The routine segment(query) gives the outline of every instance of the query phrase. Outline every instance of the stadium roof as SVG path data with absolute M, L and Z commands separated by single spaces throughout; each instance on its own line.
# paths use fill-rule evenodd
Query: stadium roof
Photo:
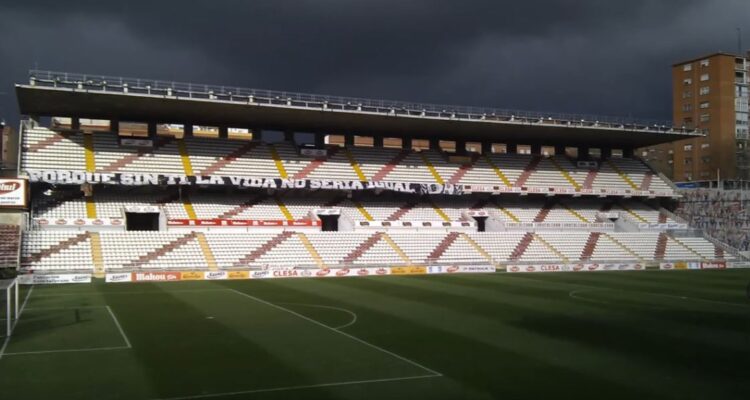
M 21 113 L 27 115 L 60 116 L 131 121 L 241 127 L 333 134 L 381 135 L 389 137 L 431 138 L 436 136 L 446 140 L 486 141 L 531 144 L 603 147 L 641 147 L 704 135 L 701 131 L 670 127 L 670 123 L 620 118 L 439 105 L 328 96 L 116 77 L 97 76 L 35 70 L 30 72 L 30 83 L 15 85 Z

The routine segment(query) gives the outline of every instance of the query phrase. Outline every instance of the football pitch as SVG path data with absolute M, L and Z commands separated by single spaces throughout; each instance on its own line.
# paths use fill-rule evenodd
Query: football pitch
M 208 282 L 93 284 L 23 288 L 24 309 L 13 335 L 0 352 L 0 399 L 273 399 L 306 398 L 355 399 L 427 398 L 442 399 L 561 398 L 747 399 L 750 392 L 750 301 L 747 296 L 750 270 L 517 274 L 478 274 L 325 279 L 287 279 Z

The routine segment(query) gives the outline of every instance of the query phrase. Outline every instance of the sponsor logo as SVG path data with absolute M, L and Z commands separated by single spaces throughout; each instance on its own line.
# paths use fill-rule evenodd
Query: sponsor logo
M 227 276 L 228 279 L 249 279 L 250 277 L 250 272 L 248 271 L 228 271 Z
M 253 279 L 260 279 L 269 277 L 270 273 L 268 270 L 264 270 L 260 271 L 253 271 L 251 275 Z
M 321 269 L 314 274 L 319 277 L 323 277 L 329 275 L 331 271 L 331 270 L 327 268 L 325 269 Z
M 357 271 L 357 275 L 361 276 L 365 276 L 369 275 L 369 271 L 367 269 L 363 268 Z
M 344 276 L 348 275 L 350 271 L 349 268 L 343 268 L 336 271 L 336 276 Z
M 510 272 L 519 272 L 520 270 L 521 269 L 517 266 L 511 266 L 510 268 Z
M 133 272 L 132 275 L 133 281 L 179 281 L 181 278 L 181 272 Z
M 388 274 L 389 271 L 387 269 L 383 268 L 379 268 L 376 270 L 376 274 L 379 275 L 384 275 Z
M 4 183 L 0 183 L 0 195 L 2 195 L 10 193 L 15 191 L 21 188 L 21 183 L 17 182 L 2 182 Z
M 77 225 L 85 225 L 86 223 L 87 222 L 82 219 L 78 219 L 74 221 L 74 224 Z
M 96 219 L 92 222 L 94 226 L 95 225 L 102 225 L 103 223 L 104 222 L 100 219 Z
M 204 274 L 203 272 L 193 271 L 185 271 L 187 272 L 182 272 L 181 277 L 182 280 L 203 280 L 204 278 Z
M 209 280 L 220 280 L 227 279 L 227 271 L 207 271 L 205 272 L 204 273 L 204 279 Z
M 298 277 L 300 274 L 298 270 L 290 269 L 276 269 L 272 271 L 272 276 L 275 277 Z
M 37 220 L 37 222 L 39 225 L 48 225 L 49 223 L 50 222 L 46 219 L 41 219 Z
M 122 224 L 122 220 L 118 219 L 114 219 L 110 221 L 111 225 L 120 225 Z
M 533 266 L 527 266 L 526 269 L 527 272 L 533 272 L 537 269 Z
M 701 262 L 701 269 L 725 269 L 726 267 L 726 262 L 722 261 L 713 261 L 711 262 Z
M 55 221 L 55 224 L 60 225 L 64 225 L 68 222 L 64 219 L 59 219 Z
M 131 273 L 111 273 L 106 275 L 106 282 L 129 282 L 133 279 Z
M 451 266 L 446 269 L 447 274 L 448 273 L 454 273 L 458 272 L 460 268 L 457 266 Z

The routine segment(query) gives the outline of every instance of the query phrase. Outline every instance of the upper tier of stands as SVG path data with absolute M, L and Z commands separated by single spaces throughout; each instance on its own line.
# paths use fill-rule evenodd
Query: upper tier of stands
M 94 172 L 128 172 L 191 175 L 211 175 L 284 178 L 406 182 L 535 188 L 545 192 L 552 188 L 576 191 L 583 190 L 648 191 L 663 196 L 670 196 L 674 193 L 671 186 L 640 160 L 614 157 L 599 163 L 593 168 L 581 167 L 565 156 L 546 157 L 524 154 L 473 154 L 462 164 L 449 162 L 445 154 L 434 150 L 420 151 L 408 151 L 399 149 L 355 147 L 351 148 L 330 147 L 326 158 L 314 158 L 302 155 L 292 142 L 264 143 L 241 140 L 213 139 L 193 137 L 182 139 L 160 136 L 153 142 L 153 148 L 136 148 L 119 145 L 117 135 L 109 133 L 98 133 L 87 136 L 81 133 L 64 134 L 40 127 L 24 129 L 21 170 L 70 170 Z

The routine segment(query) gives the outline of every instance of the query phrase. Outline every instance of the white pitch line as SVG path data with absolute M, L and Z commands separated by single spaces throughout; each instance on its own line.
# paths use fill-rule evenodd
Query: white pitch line
M 107 304 L 106 308 L 113 319 L 114 322 L 122 336 L 126 344 L 127 348 L 132 348 L 132 346 L 129 340 L 119 322 L 117 318 L 110 307 Z
M 72 296 L 103 295 L 113 294 L 116 295 L 135 295 L 160 294 L 181 293 L 204 292 L 215 292 L 226 291 L 226 289 L 219 288 L 215 289 L 196 289 L 174 290 L 170 290 L 158 291 L 154 290 L 146 291 L 109 291 L 111 292 L 86 291 L 71 293 L 53 293 L 37 295 L 37 297 L 45 297 Z
M 343 325 L 331 328 L 337 330 L 345 328 L 351 326 L 357 322 L 357 314 L 349 310 L 342 308 L 331 306 L 313 304 L 299 303 L 278 303 L 281 304 L 296 305 L 306 307 L 318 308 L 329 309 L 343 312 L 348 314 L 353 318 L 349 322 Z
M 392 356 L 398 359 L 420 368 L 435 376 L 442 376 L 442 374 L 423 365 L 414 361 L 359 338 L 328 326 L 320 322 L 305 316 L 289 309 L 237 290 L 233 289 L 227 289 L 237 294 L 278 309 L 286 312 L 329 330 L 349 338 L 362 344 Z
M 19 352 L 5 353 L 6 356 L 23 355 L 30 355 L 45 354 L 56 353 L 79 352 L 106 351 L 115 350 L 124 350 L 129 349 L 132 347 L 122 346 L 116 346 L 112 347 L 102 347 L 90 348 L 72 349 L 50 350 L 35 351 Z
M 18 312 L 17 317 L 13 323 L 11 329 L 11 335 L 8 335 L 0 349 L 0 360 L 3 356 L 11 338 L 12 332 L 15 328 L 20 319 L 20 315 L 22 314 L 31 295 L 35 286 L 32 285 L 20 308 Z
M 84 309 L 88 309 L 105 308 L 108 306 L 104 305 L 100 305 L 96 306 L 81 306 L 59 307 L 32 307 L 25 309 L 29 311 L 42 310 L 67 310 Z
M 423 375 L 403 377 L 365 380 L 348 381 L 316 384 L 281 387 L 230 392 L 206 394 L 173 397 L 154 399 L 155 400 L 185 400 L 220 397 L 242 395 L 259 393 L 274 392 L 308 389 L 331 387 L 365 384 L 391 382 L 432 378 L 440 377 L 441 375 L 429 374 L 431 375 Z

